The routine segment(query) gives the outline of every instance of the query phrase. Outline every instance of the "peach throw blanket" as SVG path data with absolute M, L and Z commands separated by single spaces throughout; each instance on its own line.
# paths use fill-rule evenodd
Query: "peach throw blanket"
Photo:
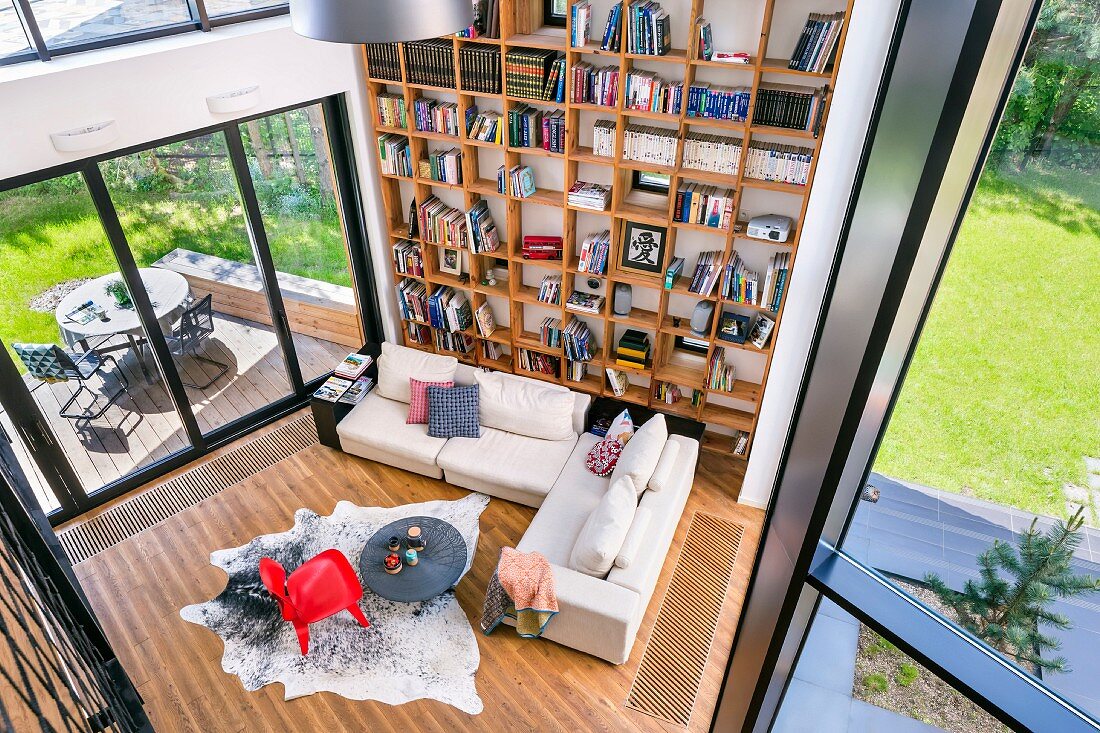
M 481 625 L 484 634 L 490 634 L 506 617 L 515 620 L 518 634 L 524 637 L 539 637 L 551 619 L 558 611 L 552 568 L 547 559 L 539 553 L 523 553 L 513 548 L 503 547 L 497 567 L 487 589 Z

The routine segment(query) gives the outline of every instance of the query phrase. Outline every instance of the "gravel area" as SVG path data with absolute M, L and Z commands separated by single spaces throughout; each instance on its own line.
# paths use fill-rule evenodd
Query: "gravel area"
M 53 286 L 33 297 L 29 303 L 29 308 L 35 312 L 52 313 L 64 297 L 91 279 L 89 278 L 79 278 L 66 281 Z
M 952 733 L 1006 733 L 1010 730 L 949 685 L 884 640 L 868 627 L 861 625 L 860 629 L 853 696 L 870 704 L 902 714 Z M 934 593 L 924 587 L 895 580 L 897 585 L 929 606 L 945 612 Z

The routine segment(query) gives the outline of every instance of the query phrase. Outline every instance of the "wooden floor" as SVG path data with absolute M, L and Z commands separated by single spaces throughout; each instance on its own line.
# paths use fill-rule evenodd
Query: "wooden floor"
M 129 383 L 128 396 L 122 398 L 100 418 L 90 421 L 74 421 L 60 417 L 60 409 L 77 388 L 71 381 L 47 385 L 27 376 L 32 394 L 87 491 L 93 491 L 133 471 L 161 459 L 187 446 L 187 439 L 182 424 L 160 379 L 151 384 L 144 377 L 136 354 L 129 348 L 113 353 Z M 202 355 L 231 366 L 227 374 L 205 389 L 186 389 L 201 430 L 206 433 L 290 394 L 291 388 L 274 331 L 268 326 L 215 312 L 215 330 Z M 293 337 L 304 379 L 309 381 L 331 370 L 348 351 L 348 347 L 297 333 Z M 16 452 L 46 512 L 59 506 L 24 448 L 17 442 Z M 216 374 L 215 368 L 185 356 L 175 361 L 185 383 L 203 384 Z M 9 417 L 0 409 L 0 423 L 10 434 L 12 427 Z M 106 388 L 113 390 L 119 382 L 108 376 Z M 150 369 L 154 369 L 151 357 L 146 357 Z M 89 403 L 85 394 L 80 405 Z M 98 389 L 99 381 L 89 384 Z
M 305 507 L 326 515 L 343 499 L 362 505 L 391 506 L 435 499 L 457 499 L 469 493 L 443 483 L 317 445 L 78 565 L 76 571 L 125 667 L 137 685 L 157 731 L 323 731 L 420 732 L 440 730 L 503 731 L 683 731 L 623 706 L 675 562 L 667 561 L 629 661 L 620 667 L 547 641 L 521 639 L 504 627 L 488 637 L 476 632 L 481 655 L 476 684 L 486 710 L 473 717 L 442 703 L 426 699 L 394 707 L 372 701 L 360 702 L 325 693 L 285 702 L 282 685 L 274 684 L 252 693 L 244 691 L 237 677 L 221 671 L 222 642 L 213 632 L 180 619 L 179 608 L 215 597 L 225 587 L 225 573 L 207 563 L 210 551 L 244 544 L 257 535 L 290 529 L 295 509 Z M 760 535 L 764 512 L 735 503 L 743 475 L 742 463 L 705 453 L 669 556 L 674 559 L 694 511 L 704 511 L 735 520 L 747 527 L 690 730 L 702 731 L 708 728 Z M 493 498 L 481 520 L 481 536 L 473 567 L 457 588 L 457 598 L 476 630 L 485 590 L 501 546 L 515 546 L 536 510 Z

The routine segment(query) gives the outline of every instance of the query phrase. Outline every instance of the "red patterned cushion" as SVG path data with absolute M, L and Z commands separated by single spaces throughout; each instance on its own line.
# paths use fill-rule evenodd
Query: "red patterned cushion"
M 427 424 L 429 415 L 427 388 L 433 386 L 450 388 L 454 386 L 453 381 L 439 382 L 427 382 L 418 380 L 414 378 L 409 378 L 410 388 L 410 404 L 406 424 Z
M 587 455 L 585 461 L 586 468 L 595 475 L 605 478 L 611 474 L 623 450 L 623 446 L 615 438 L 608 438 L 594 445 Z

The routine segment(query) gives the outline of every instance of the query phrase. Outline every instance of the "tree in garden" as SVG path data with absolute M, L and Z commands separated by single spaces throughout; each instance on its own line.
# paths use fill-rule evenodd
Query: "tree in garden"
M 1072 554 L 1082 540 L 1083 507 L 1066 522 L 1060 522 L 1045 531 L 1039 531 L 1035 520 L 1019 540 L 1017 547 L 998 540 L 978 558 L 980 573 L 980 581 L 967 580 L 961 593 L 952 590 L 935 574 L 926 575 L 925 581 L 944 604 L 951 608 L 962 626 L 1000 652 L 1023 664 L 1053 672 L 1067 672 L 1068 668 L 1065 657 L 1044 658 L 1040 652 L 1057 650 L 1061 644 L 1056 637 L 1042 631 L 1043 624 L 1063 631 L 1071 626 L 1070 619 L 1049 609 L 1055 599 L 1100 591 L 1100 579 L 1074 573 L 1071 564 Z

